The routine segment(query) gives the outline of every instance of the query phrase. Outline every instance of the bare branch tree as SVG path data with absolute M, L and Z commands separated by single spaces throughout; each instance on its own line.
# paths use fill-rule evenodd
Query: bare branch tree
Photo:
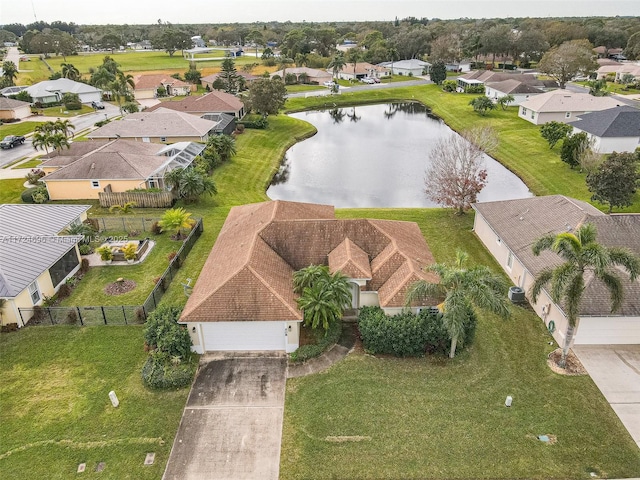
M 469 141 L 462 136 L 453 133 L 448 137 L 440 140 L 436 143 L 431 152 L 431 163 L 425 174 L 425 193 L 429 199 L 441 205 L 457 209 L 457 214 L 463 214 L 476 201 L 477 196 L 487 183 L 487 172 L 484 165 L 484 150 L 476 144 Z M 485 148 L 493 149 L 498 145 L 491 140 L 491 135 L 486 135 L 487 141 L 485 145 L 483 137 L 479 136 L 482 129 L 476 129 L 462 133 L 468 138 L 472 138 Z

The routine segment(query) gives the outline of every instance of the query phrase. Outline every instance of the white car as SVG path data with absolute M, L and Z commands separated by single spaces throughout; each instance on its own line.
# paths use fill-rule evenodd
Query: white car
M 373 84 L 376 83 L 374 79 L 372 78 L 367 77 L 363 77 L 362 79 L 361 77 L 361 82 L 369 84 Z
M 332 81 L 327 81 L 323 83 L 324 86 L 330 88 L 331 88 L 336 84 Z

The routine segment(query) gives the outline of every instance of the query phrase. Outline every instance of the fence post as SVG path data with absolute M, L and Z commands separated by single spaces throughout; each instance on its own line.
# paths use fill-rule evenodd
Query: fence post
M 82 317 L 82 314 L 79 307 L 76 307 L 76 308 L 78 315 L 78 316 L 81 326 L 85 326 L 84 325 Z
M 101 310 L 105 326 L 106 324 L 107 326 L 107 319 L 105 313 L 104 306 L 101 306 Z
M 125 218 L 121 217 L 121 220 L 123 231 L 127 232 L 125 231 L 127 231 L 124 219 Z
M 22 326 L 24 327 L 25 325 L 24 319 L 22 313 L 22 309 L 20 308 L 18 308 L 19 313 Z
M 125 308 L 126 307 L 122 306 L 123 317 L 124 319 L 125 325 L 127 325 L 127 321 Z
M 56 325 L 55 324 L 53 317 L 51 313 L 51 309 L 50 307 L 46 307 L 47 311 L 48 315 L 49 313 L 50 320 L 52 324 L 52 325 Z
M 146 230 L 146 226 L 144 218 L 141 219 L 142 223 L 142 228 L 143 232 L 144 232 L 148 231 Z

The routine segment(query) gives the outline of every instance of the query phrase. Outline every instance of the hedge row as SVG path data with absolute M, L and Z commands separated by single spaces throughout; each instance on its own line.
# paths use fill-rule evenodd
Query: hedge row
M 340 338 L 342 330 L 342 322 L 336 321 L 331 323 L 325 335 L 322 335 L 321 330 L 316 330 L 316 334 L 319 336 L 317 344 L 302 345 L 290 355 L 290 359 L 295 362 L 302 362 L 319 356 L 326 350 L 335 344 Z
M 145 385 L 153 389 L 179 389 L 190 385 L 194 375 L 197 363 L 193 361 L 183 363 L 175 364 L 168 360 L 162 355 L 158 355 L 150 354 L 142 369 L 142 378 Z
M 387 315 L 380 307 L 362 307 L 358 317 L 358 326 L 365 350 L 373 354 L 389 354 L 400 357 L 413 356 L 423 356 L 427 354 L 448 354 L 451 340 L 442 322 L 442 315 L 438 313 L 433 313 L 426 309 L 422 311 L 417 315 L 408 311 L 392 316 Z M 474 314 L 470 313 L 465 326 L 465 336 L 458 340 L 459 349 L 469 345 L 473 339 L 477 322 Z

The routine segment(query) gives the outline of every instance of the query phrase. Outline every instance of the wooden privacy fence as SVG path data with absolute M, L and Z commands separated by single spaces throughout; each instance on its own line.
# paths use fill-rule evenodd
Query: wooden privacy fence
M 100 206 L 106 208 L 116 205 L 123 205 L 129 202 L 134 202 L 138 208 L 169 208 L 173 205 L 175 198 L 171 192 L 106 192 L 99 192 L 99 198 Z

